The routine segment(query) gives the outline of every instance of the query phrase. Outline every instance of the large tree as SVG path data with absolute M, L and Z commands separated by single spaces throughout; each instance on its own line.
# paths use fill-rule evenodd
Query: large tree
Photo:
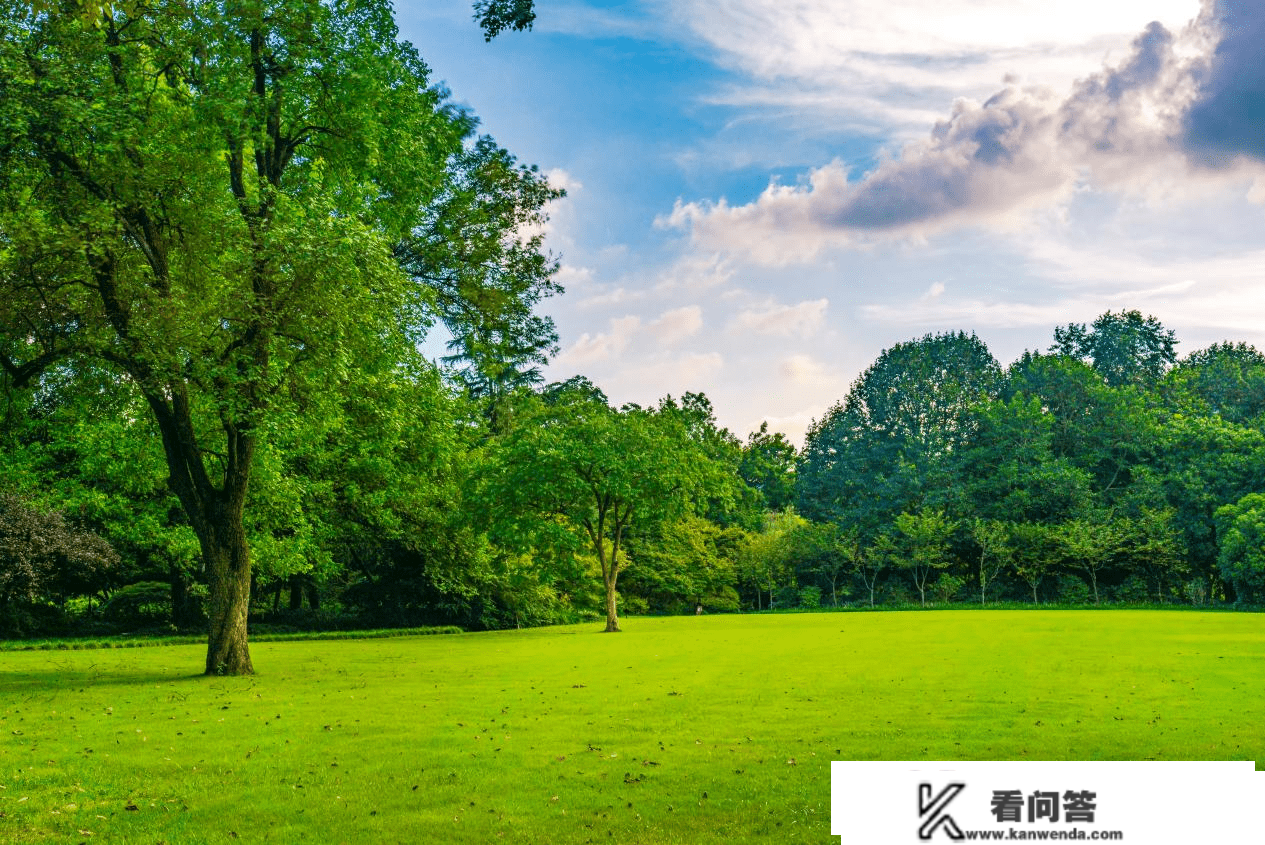
M 999 365 L 978 336 L 959 332 L 927 336 L 886 349 L 852 386 L 846 398 L 810 427 L 795 478 L 798 509 L 809 518 L 862 526 L 863 533 L 871 536 L 903 511 L 919 509 L 927 495 L 943 493 L 950 485 L 949 458 L 972 436 L 976 419 L 973 411 L 981 402 L 996 397 L 1002 376 Z
M 1108 384 L 1114 387 L 1126 385 L 1153 386 L 1176 360 L 1174 331 L 1167 329 L 1153 316 L 1144 317 L 1139 311 L 1122 311 L 1118 314 L 1109 311 L 1098 317 L 1089 327 L 1075 323 L 1055 329 L 1051 351 L 1065 356 L 1087 360 Z
M 243 517 L 256 456 L 285 417 L 332 413 L 346 379 L 366 350 L 397 349 L 405 356 L 426 326 L 430 287 L 413 282 L 397 261 L 396 247 L 411 240 L 451 181 L 474 121 L 445 102 L 412 46 L 399 41 L 390 6 L 385 0 L 333 4 L 312 0 L 249 0 L 241 3 L 158 0 L 70 15 L 6 3 L 0 28 L 0 363 L 15 386 L 36 382 L 50 366 L 103 361 L 121 386 L 138 391 L 157 423 L 172 488 L 199 540 L 210 591 L 207 673 L 252 673 L 246 633 L 252 562 Z M 476 4 L 487 34 L 530 25 L 531 2 Z
M 1094 495 L 1115 498 L 1131 484 L 1136 468 L 1146 460 L 1157 436 L 1155 415 L 1144 392 L 1131 386 L 1111 387 L 1089 364 L 1068 356 L 1026 353 L 1008 369 L 1004 395 L 1011 399 L 1017 396 L 1038 400 L 1042 415 L 1050 417 L 1049 449 L 1055 458 L 1088 472 L 1090 488 Z
M 769 432 L 767 422 L 761 422 L 759 430 L 751 433 L 743 447 L 738 470 L 740 477 L 751 487 L 761 493 L 765 507 L 770 510 L 781 511 L 792 504 L 794 495 L 795 469 L 797 458 L 797 448 L 780 432 Z
M 1171 401 L 1180 406 L 1187 404 L 1184 400 L 1195 399 L 1206 408 L 1206 412 L 1229 422 L 1243 424 L 1258 423 L 1265 412 L 1265 355 L 1249 344 L 1222 342 L 1192 353 L 1181 360 L 1168 374 L 1165 385 Z

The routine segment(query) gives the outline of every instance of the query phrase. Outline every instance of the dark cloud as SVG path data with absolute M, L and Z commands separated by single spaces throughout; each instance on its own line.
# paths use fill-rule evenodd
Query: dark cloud
M 1211 0 L 1204 16 L 1218 36 L 1217 44 L 1198 77 L 1199 93 L 1184 120 L 1182 140 L 1190 158 L 1197 163 L 1213 167 L 1225 166 L 1241 155 L 1265 162 L 1265 5 L 1255 0 Z
M 1072 93 L 1059 109 L 1059 130 L 1062 143 L 1100 154 L 1137 154 L 1145 148 L 1168 145 L 1167 132 L 1156 133 L 1154 124 L 1148 127 L 1148 110 L 1180 107 L 1179 88 L 1190 71 L 1180 69 L 1173 49 L 1174 37 L 1162 24 L 1153 21 L 1133 42 L 1131 55 L 1119 66 L 1105 69 L 1076 84 Z M 1169 124 L 1179 119 L 1178 112 L 1169 115 Z
M 860 229 L 885 229 L 941 218 L 967 208 L 983 211 L 1007 207 L 1016 194 L 1055 188 L 1063 178 L 1050 172 L 1037 151 L 1045 148 L 1051 119 L 1049 104 L 1012 86 L 980 105 L 960 103 L 951 118 L 936 125 L 928 142 L 907 149 L 900 159 L 884 164 L 858 184 L 832 216 L 834 225 Z
M 741 207 L 692 205 L 675 208 L 673 222 L 690 221 L 696 234 L 726 243 L 749 244 L 764 236 L 794 231 L 801 240 L 811 233 L 845 236 L 890 233 L 925 233 L 950 226 L 999 220 L 1011 213 L 1049 202 L 1086 182 L 1123 189 L 1147 186 L 1188 166 L 1227 167 L 1246 156 L 1265 163 L 1265 0 L 1207 0 L 1200 18 L 1178 36 L 1154 21 L 1136 37 L 1124 59 L 1076 83 L 1067 97 L 1011 84 L 983 103 L 959 100 L 949 118 L 936 124 L 926 139 L 910 145 L 857 181 L 838 162 L 815 171 L 808 183 L 796 187 L 772 186 L 756 201 Z
M 1110 158 L 1159 156 L 1172 152 L 1173 127 L 1180 122 L 1180 90 L 1190 71 L 1176 59 L 1173 34 L 1156 21 L 1134 40 L 1130 54 L 1119 64 L 1079 81 L 1065 101 L 1011 85 L 981 104 L 959 103 L 950 119 L 936 124 L 928 141 L 907 148 L 899 160 L 886 163 L 853 187 L 829 217 L 828 225 L 861 230 L 882 230 L 1000 213 L 1069 187 L 1082 167 L 1098 165 L 1104 172 L 1112 169 Z

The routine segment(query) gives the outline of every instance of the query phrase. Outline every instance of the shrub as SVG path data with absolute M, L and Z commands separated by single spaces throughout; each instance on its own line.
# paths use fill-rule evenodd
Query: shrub
M 815 585 L 800 588 L 797 595 L 799 606 L 808 609 L 816 609 L 820 607 L 821 603 L 821 589 Z
M 102 615 L 106 620 L 123 627 L 147 627 L 167 623 L 171 615 L 171 602 L 170 585 L 160 582 L 141 582 L 123 587 L 114 593 L 102 609 Z

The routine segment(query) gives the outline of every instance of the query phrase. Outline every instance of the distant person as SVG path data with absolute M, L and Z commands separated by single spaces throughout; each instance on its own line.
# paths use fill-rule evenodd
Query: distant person
M 703 608 L 701 604 L 697 604 L 696 607 L 696 612 L 695 610 L 696 615 L 701 615 L 703 612 Z

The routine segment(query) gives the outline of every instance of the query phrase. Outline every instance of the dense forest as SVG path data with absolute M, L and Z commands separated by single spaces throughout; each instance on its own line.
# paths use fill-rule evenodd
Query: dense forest
M 250 672 L 246 626 L 379 627 L 442 623 L 489 629 L 602 617 L 613 632 L 621 614 L 976 602 L 1146 602 L 1255 604 L 1265 600 L 1265 356 L 1247 344 L 1223 343 L 1178 358 L 1173 331 L 1133 310 L 1054 328 L 1051 344 L 1003 367 L 973 333 L 933 334 L 888 348 L 810 430 L 802 450 L 764 426 L 742 438 L 719 426 L 711 402 L 700 392 L 617 408 L 584 376 L 545 385 L 541 369 L 557 350 L 557 331 L 542 309 L 560 290 L 542 226 L 560 191 L 476 129 L 475 117 L 450 102 L 412 46 L 399 41 L 388 3 L 185 4 L 157 2 L 92 19 L 24 6 L 6 13 L 0 75 L 0 634 L 18 635 L 151 629 L 211 630 L 206 671 Z M 474 4 L 486 37 L 531 25 L 531 2 Z M 429 361 L 419 345 L 442 326 L 450 355 Z
M 718 425 L 706 395 L 667 397 L 654 407 L 614 406 L 584 377 L 542 386 L 534 360 L 460 355 L 448 367 L 418 361 L 412 370 L 381 374 L 342 400 L 335 416 L 293 417 L 260 448 L 245 513 L 252 556 L 251 615 L 261 625 L 374 627 L 450 623 L 474 628 L 536 625 L 606 616 L 613 631 L 618 613 L 690 613 L 849 605 L 1020 602 L 1260 603 L 1265 589 L 1265 356 L 1243 344 L 1220 343 L 1177 360 L 1173 333 L 1135 311 L 1056 329 L 1052 346 L 1001 367 L 978 337 L 964 333 L 930 335 L 888 348 L 810 430 L 802 451 L 763 426 L 742 440 Z M 6 634 L 204 627 L 207 586 L 196 537 L 165 479 L 158 432 L 134 392 L 104 373 L 65 369 L 20 390 L 6 381 L 0 505 L 0 611 Z

